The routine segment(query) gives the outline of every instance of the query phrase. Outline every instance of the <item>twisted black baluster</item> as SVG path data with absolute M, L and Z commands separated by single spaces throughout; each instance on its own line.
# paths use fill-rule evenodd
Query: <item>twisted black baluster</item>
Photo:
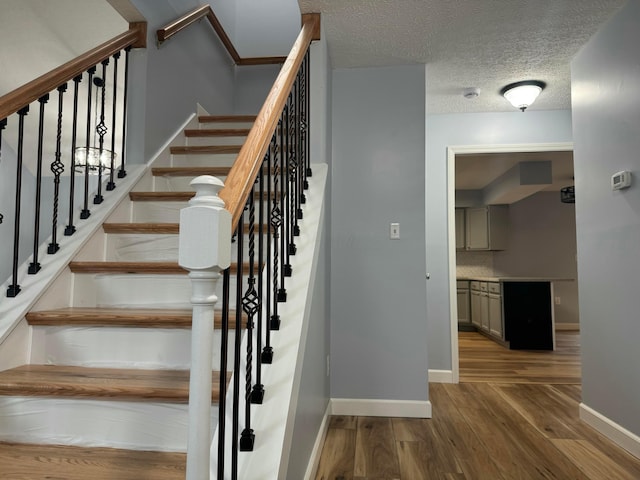
M 74 212 L 75 190 L 75 156 L 77 136 L 78 104 L 78 98 L 79 84 L 82 80 L 82 75 L 78 75 L 73 79 L 74 83 L 74 95 L 73 118 L 72 131 L 71 154 L 70 181 L 69 210 L 69 221 L 64 233 L 66 237 L 74 234 L 76 230 L 73 216 Z
M 275 144 L 274 149 L 274 166 L 273 170 L 274 184 L 274 200 L 271 215 L 271 224 L 273 231 L 273 285 L 273 312 L 270 321 L 270 326 L 271 330 L 279 330 L 280 326 L 280 318 L 278 314 L 278 301 L 280 301 L 279 276 L 279 254 L 283 245 L 279 240 L 281 231 L 282 217 L 280 206 L 283 200 L 282 196 L 283 188 L 279 189 L 280 167 L 280 154 L 282 145 Z M 282 138 L 282 118 L 278 125 L 280 132 L 279 137 Z
M 232 437 L 233 441 L 232 446 L 232 480 L 237 479 L 238 450 L 239 442 L 235 439 L 239 439 L 239 411 L 240 389 L 241 338 L 242 320 L 243 256 L 243 242 L 240 240 L 237 243 L 237 262 L 236 285 L 236 311 L 234 352 L 233 387 L 233 420 Z M 236 230 L 236 235 L 241 239 L 242 231 L 244 223 L 244 211 L 240 216 Z
M 57 229 L 58 219 L 59 197 L 59 192 L 60 176 L 64 171 L 64 166 L 61 160 L 61 143 L 62 131 L 63 109 L 63 96 L 67 89 L 66 83 L 57 88 L 58 92 L 58 115 L 56 139 L 55 159 L 50 166 L 51 170 L 54 175 L 54 194 L 53 205 L 52 228 L 52 240 L 48 247 L 47 254 L 54 254 L 59 250 L 59 246 L 57 242 Z
M 28 269 L 28 274 L 35 274 L 39 272 L 41 268 L 38 258 L 40 222 L 41 205 L 42 173 L 44 125 L 44 116 L 45 106 L 49 99 L 49 94 L 46 94 L 38 99 L 40 105 L 39 112 L 39 121 L 38 140 L 37 159 L 36 192 L 34 222 L 33 259 Z
M 271 364 L 273 359 L 273 349 L 271 345 L 271 334 L 272 324 L 279 326 L 280 322 L 277 313 L 277 302 L 272 302 L 271 293 L 276 291 L 276 286 L 270 283 L 276 281 L 276 275 L 272 276 L 273 263 L 272 262 L 272 235 L 275 231 L 273 224 L 273 210 L 275 206 L 274 200 L 275 196 L 275 190 L 272 191 L 272 175 L 275 176 L 275 171 L 272 171 L 272 160 L 276 146 L 276 133 L 274 133 L 267 154 L 267 213 L 269 216 L 267 235 L 266 256 L 266 276 L 268 284 L 266 290 L 266 297 L 265 301 L 266 309 L 266 325 L 265 346 L 262 351 L 261 358 L 262 363 L 267 364 Z M 277 249 L 277 241 L 274 240 L 275 243 L 274 250 Z M 275 316 L 271 315 L 275 309 Z
M 108 130 L 104 121 L 105 119 L 106 73 L 106 68 L 109 63 L 109 59 L 105 59 L 102 63 L 102 77 L 94 77 L 94 85 L 101 90 L 100 112 L 99 121 L 95 128 L 98 135 L 99 148 L 98 157 L 98 181 L 97 192 L 93 200 L 93 204 L 101 204 L 104 199 L 102 193 L 102 176 L 104 167 L 103 164 L 104 138 Z
M 303 64 L 305 91 L 305 107 L 306 105 L 305 113 L 306 137 L 306 142 L 307 152 L 309 151 L 310 140 L 309 131 L 310 94 L 309 88 L 310 82 L 310 54 L 307 50 Z M 310 155 L 307 153 L 306 160 L 305 183 L 304 188 L 309 189 L 307 178 L 312 176 L 312 170 L 310 162 Z
M 245 427 L 241 435 L 240 442 L 240 451 L 252 451 L 255 440 L 255 436 L 254 432 L 251 428 L 251 402 L 253 355 L 253 338 L 254 318 L 260 306 L 260 300 L 255 289 L 255 200 L 254 198 L 255 186 L 251 189 L 247 202 L 247 206 L 249 214 L 248 223 L 249 227 L 248 236 L 248 260 L 249 264 L 248 281 L 247 289 L 242 300 L 242 309 L 247 315 L 247 340 L 246 361 L 245 384 Z M 238 241 L 239 245 L 243 241 Z
M 14 297 L 18 295 L 21 290 L 17 280 L 18 276 L 17 272 L 18 268 L 19 252 L 20 224 L 22 172 L 24 135 L 24 117 L 29 113 L 29 106 L 26 106 L 17 112 L 19 117 L 18 130 L 18 143 L 16 169 L 16 195 L 15 199 L 14 236 L 12 272 L 12 283 L 7 290 L 7 297 Z
M 300 204 L 306 204 L 306 196 L 304 192 L 309 187 L 307 177 L 308 157 L 307 140 L 308 136 L 307 127 L 308 129 L 307 118 L 307 85 L 305 72 L 308 56 L 305 56 L 302 67 L 298 74 L 299 88 L 300 86 L 299 95 L 300 116 L 299 120 L 300 138 L 300 182 L 301 186 L 300 195 Z
M 268 153 L 266 153 L 262 163 L 258 179 L 259 185 L 259 206 L 258 223 L 259 227 L 258 248 L 258 278 L 257 282 L 258 288 L 258 297 L 261 303 L 257 313 L 256 351 L 261 354 L 262 348 L 264 310 L 263 306 L 264 290 L 263 286 L 264 276 L 264 239 L 268 232 L 269 228 L 264 223 L 264 178 L 268 155 Z M 264 397 L 264 387 L 261 380 L 262 376 L 262 353 L 256 360 L 256 384 L 253 386 L 251 394 L 251 402 L 257 404 L 262 404 Z
M 279 201 L 281 218 L 278 226 L 280 242 L 280 273 L 279 288 L 277 294 L 277 298 L 279 302 L 286 302 L 286 298 L 285 277 L 291 274 L 287 270 L 287 250 L 286 245 L 287 241 L 286 228 L 288 185 L 286 150 L 287 140 L 286 129 L 287 131 L 288 106 L 286 103 L 280 121 L 279 145 L 277 150 L 279 165 L 280 184 Z M 275 171 L 273 175 L 278 175 Z
M 91 213 L 88 207 L 89 187 L 89 163 L 88 161 L 91 138 L 91 116 L 92 112 L 91 103 L 93 79 L 96 69 L 95 65 L 87 71 L 88 75 L 87 92 L 87 120 L 86 127 L 85 150 L 84 188 L 84 207 L 80 215 L 80 219 L 88 219 Z
M 285 202 L 283 207 L 284 217 L 282 243 L 282 259 L 284 263 L 283 268 L 283 277 L 290 277 L 292 276 L 292 267 L 290 261 L 290 256 L 295 253 L 295 246 L 291 248 L 292 242 L 291 238 L 292 212 L 292 192 L 290 179 L 291 173 L 290 155 L 291 143 L 291 118 L 293 114 L 291 100 L 292 95 L 290 93 L 287 100 L 284 112 L 285 125 L 284 134 L 284 147 L 282 151 L 282 170 L 283 174 L 282 179 L 283 187 L 286 191 L 285 196 Z M 283 278 L 281 280 L 282 286 L 286 285 Z M 286 301 L 286 293 L 282 301 Z
M 113 56 L 114 61 L 113 76 L 113 88 L 112 111 L 111 134 L 111 149 L 110 147 L 111 154 L 109 172 L 109 180 L 106 187 L 107 192 L 115 189 L 116 185 L 114 181 L 115 163 L 115 131 L 117 108 L 117 89 L 118 61 L 120 57 L 120 52 L 116 52 Z

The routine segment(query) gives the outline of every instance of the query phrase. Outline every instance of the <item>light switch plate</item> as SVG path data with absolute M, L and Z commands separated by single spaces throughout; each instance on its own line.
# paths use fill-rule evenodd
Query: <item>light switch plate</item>
M 400 232 L 399 223 L 390 223 L 390 239 L 400 239 Z

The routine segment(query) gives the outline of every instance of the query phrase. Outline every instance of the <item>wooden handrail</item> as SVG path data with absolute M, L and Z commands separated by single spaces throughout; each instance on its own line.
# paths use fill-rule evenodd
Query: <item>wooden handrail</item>
M 247 200 L 261 167 L 266 152 L 299 70 L 311 41 L 317 37 L 320 19 L 319 15 L 304 15 L 302 28 L 279 74 L 244 143 L 234 164 L 225 181 L 225 187 L 221 190 L 219 196 L 225 201 L 225 207 L 232 215 L 232 227 L 236 226 L 239 220 Z
M 218 36 L 236 65 L 251 65 L 280 64 L 284 62 L 286 57 L 277 56 L 271 57 L 255 57 L 241 58 L 219 20 L 209 5 L 204 5 L 189 12 L 180 18 L 162 28 L 157 30 L 157 39 L 159 44 L 161 44 L 182 30 L 203 18 L 207 19 Z
M 81 74 L 91 67 L 127 47 L 132 46 L 144 46 L 146 31 L 146 23 L 132 23 L 129 30 L 115 37 L 87 52 L 1 97 L 0 98 L 0 119 L 4 119 L 48 93 L 52 91 L 62 84 Z

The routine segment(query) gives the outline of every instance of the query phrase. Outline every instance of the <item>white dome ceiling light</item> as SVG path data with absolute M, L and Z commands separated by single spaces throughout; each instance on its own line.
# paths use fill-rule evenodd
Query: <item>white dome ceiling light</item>
M 528 80 L 510 84 L 504 87 L 500 92 L 514 107 L 518 108 L 523 112 L 531 105 L 546 86 L 545 82 L 534 80 Z

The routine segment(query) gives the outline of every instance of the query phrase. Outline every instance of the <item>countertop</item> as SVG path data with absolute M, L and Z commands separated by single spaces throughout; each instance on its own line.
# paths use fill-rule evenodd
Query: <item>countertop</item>
M 571 278 L 547 277 L 476 277 L 478 276 L 470 277 L 465 277 L 457 277 L 456 280 L 465 281 L 497 282 L 547 282 L 570 281 L 576 280 Z

